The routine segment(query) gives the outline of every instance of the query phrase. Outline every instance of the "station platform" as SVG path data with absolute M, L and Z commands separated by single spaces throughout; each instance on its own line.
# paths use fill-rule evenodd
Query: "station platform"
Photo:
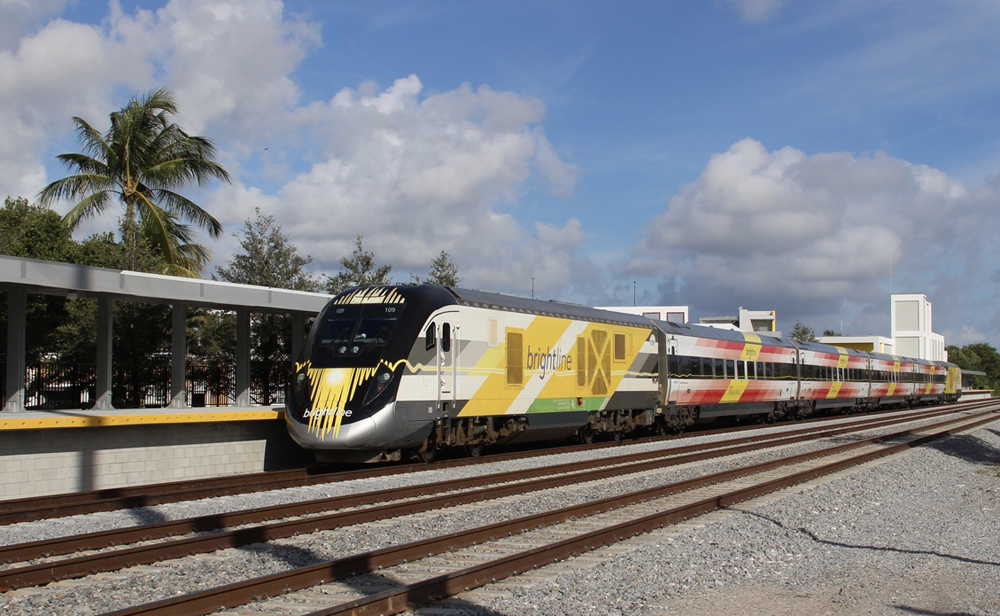
M 284 408 L 278 407 L 232 407 L 32 411 L 0 414 L 0 499 L 7 499 L 248 473 L 284 468 L 307 461 L 309 457 L 289 437 L 284 425 Z
M 224 421 L 254 421 L 283 419 L 283 407 L 268 408 L 264 407 L 208 407 L 206 408 L 174 409 L 168 408 L 123 410 L 117 409 L 101 411 L 89 410 L 68 410 L 30 411 L 11 413 L 0 413 L 0 431 L 9 430 L 122 426 L 197 423 Z

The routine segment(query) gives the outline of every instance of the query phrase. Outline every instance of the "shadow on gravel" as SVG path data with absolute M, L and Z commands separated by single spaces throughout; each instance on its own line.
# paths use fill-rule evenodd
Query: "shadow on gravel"
M 959 458 L 975 464 L 994 466 L 1000 463 L 1000 448 L 995 447 L 972 435 L 955 435 L 947 438 L 934 440 L 926 445 L 950 456 Z M 1000 435 L 996 430 L 989 430 L 993 433 Z
M 802 527 L 792 529 L 786 526 L 779 521 L 765 515 L 756 512 L 740 510 L 726 507 L 730 511 L 741 514 L 754 517 L 764 521 L 769 522 L 786 531 L 793 531 L 803 534 L 819 544 L 849 549 L 866 550 L 877 552 L 887 552 L 901 554 L 932 556 L 964 563 L 1000 567 L 1000 562 L 982 560 L 928 550 L 918 550 L 904 549 L 885 546 L 861 545 L 827 540 L 819 537 L 814 532 Z
M 928 616 L 974 616 L 971 612 L 941 612 L 928 610 L 904 605 L 894 604 L 892 607 L 897 610 L 907 613 Z
M 128 514 L 138 522 L 141 524 L 146 525 L 156 524 L 168 521 L 168 518 L 162 513 L 153 509 L 140 506 L 141 507 L 134 507 L 127 510 Z
M 261 542 L 238 546 L 236 549 L 252 554 L 263 555 L 279 560 L 289 566 L 296 568 L 306 567 L 325 562 L 319 555 L 311 550 L 294 546 L 268 543 L 266 537 L 261 537 Z
M 329 562 L 311 550 L 293 546 L 272 544 L 262 540 L 261 542 L 243 546 L 236 548 L 251 554 L 275 558 L 294 568 L 302 568 Z M 341 583 L 367 596 L 400 588 L 406 584 L 398 580 L 381 573 L 370 573 L 336 580 Z M 504 613 L 491 610 L 470 602 L 449 597 L 433 603 L 447 601 L 448 612 L 461 616 L 509 616 Z
M 367 596 L 371 596 L 379 593 L 396 590 L 406 586 L 404 582 L 379 573 L 373 573 L 342 580 L 340 582 L 350 586 L 355 590 Z M 442 606 L 442 612 L 446 611 L 457 616 L 510 616 L 506 613 L 495 611 L 477 604 L 452 597 L 446 599 L 442 599 L 432 602 L 423 602 L 419 605 L 414 607 L 425 607 L 446 603 L 446 607 Z M 444 584 L 442 583 L 440 592 L 444 593 Z

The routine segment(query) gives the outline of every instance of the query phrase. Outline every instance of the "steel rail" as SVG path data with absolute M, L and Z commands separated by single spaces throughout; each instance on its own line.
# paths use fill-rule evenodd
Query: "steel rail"
M 466 495 L 466 499 L 479 500 L 552 487 L 562 482 L 586 481 L 659 467 L 666 463 L 677 464 L 714 458 L 769 447 L 776 447 L 861 430 L 870 429 L 948 414 L 955 411 L 934 410 L 904 416 L 869 418 L 830 426 L 802 428 L 777 434 L 768 434 L 562 464 L 526 469 L 516 472 L 519 483 L 485 489 L 481 486 L 510 481 L 510 473 L 500 473 L 314 500 L 112 530 L 56 538 L 0 547 L 0 563 L 11 563 L 186 534 L 212 531 L 274 519 L 311 515 L 335 509 L 362 507 L 392 500 L 421 497 L 455 490 L 481 488 Z M 271 539 L 372 520 L 371 513 L 384 518 L 446 505 L 438 497 L 422 501 L 405 503 L 304 521 L 289 525 L 273 524 L 262 527 L 155 545 L 0 571 L 0 590 L 43 584 L 52 581 L 85 575 L 89 572 L 112 570 L 122 558 L 130 557 L 129 563 L 142 564 L 209 550 L 197 546 L 199 538 L 207 546 L 236 547 L 257 541 L 263 532 Z M 185 551 L 177 552 L 170 546 L 183 545 Z M 549 480 L 524 481 L 551 475 Z
M 113 612 L 114 616 L 141 614 L 206 614 L 215 610 L 243 605 L 261 596 L 273 596 L 433 555 L 580 517 L 590 515 L 775 468 L 909 435 L 913 432 L 908 430 L 709 475 L 669 485 L 538 514 L 487 526 L 347 557 L 332 561 Z M 492 569 L 482 565 L 356 601 L 319 614 L 385 613 L 405 609 L 408 604 L 440 598 L 445 590 L 453 594 L 584 551 L 741 500 L 783 487 L 779 480 L 770 480 L 763 486 L 743 488 L 727 495 L 705 499 L 680 511 L 668 511 L 585 535 L 583 542 L 562 541 L 556 544 L 556 556 L 530 560 L 519 568 L 508 563 L 527 554 L 545 553 L 541 548 L 497 561 Z M 959 428 L 916 437 L 910 441 L 819 468 L 837 470 L 921 444 L 957 431 L 965 431 L 999 419 L 993 411 L 950 420 L 920 428 L 925 431 L 963 422 Z M 799 473 L 788 485 L 817 476 L 817 468 Z

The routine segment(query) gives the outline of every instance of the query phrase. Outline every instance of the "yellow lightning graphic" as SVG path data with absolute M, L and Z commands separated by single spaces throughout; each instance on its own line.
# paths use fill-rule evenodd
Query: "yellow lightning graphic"
M 297 370 L 306 368 L 311 392 L 310 398 L 312 411 L 308 419 L 308 433 L 314 433 L 322 439 L 332 432 L 332 438 L 337 439 L 345 413 L 345 406 L 355 395 L 357 389 L 374 375 L 378 367 L 350 368 L 331 368 L 315 369 L 310 366 L 310 362 L 296 365 Z M 394 370 L 395 366 L 381 360 L 380 364 Z

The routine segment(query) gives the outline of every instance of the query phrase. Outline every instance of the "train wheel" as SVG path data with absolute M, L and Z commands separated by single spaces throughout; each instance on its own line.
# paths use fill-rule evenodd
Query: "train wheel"
M 660 435 L 664 435 L 668 434 L 669 430 L 665 417 L 661 415 L 656 417 L 655 424 L 655 428 L 656 434 Z
M 432 462 L 440 459 L 443 451 L 438 440 L 434 432 L 424 442 L 418 453 L 419 458 L 426 462 Z
M 466 454 L 471 457 L 481 457 L 485 449 L 485 444 L 481 442 L 473 444 L 467 444 L 465 447 Z
M 581 443 L 586 444 L 590 444 L 594 443 L 595 439 L 595 432 L 588 424 L 579 430 L 579 436 Z
M 682 428 L 687 427 L 693 424 L 694 420 L 691 410 L 685 406 L 681 406 L 683 407 L 678 407 L 677 411 L 678 425 Z
M 766 416 L 765 421 L 767 423 L 775 423 L 788 418 L 792 414 L 787 403 L 781 402 L 780 403 L 776 403 L 774 409 Z

